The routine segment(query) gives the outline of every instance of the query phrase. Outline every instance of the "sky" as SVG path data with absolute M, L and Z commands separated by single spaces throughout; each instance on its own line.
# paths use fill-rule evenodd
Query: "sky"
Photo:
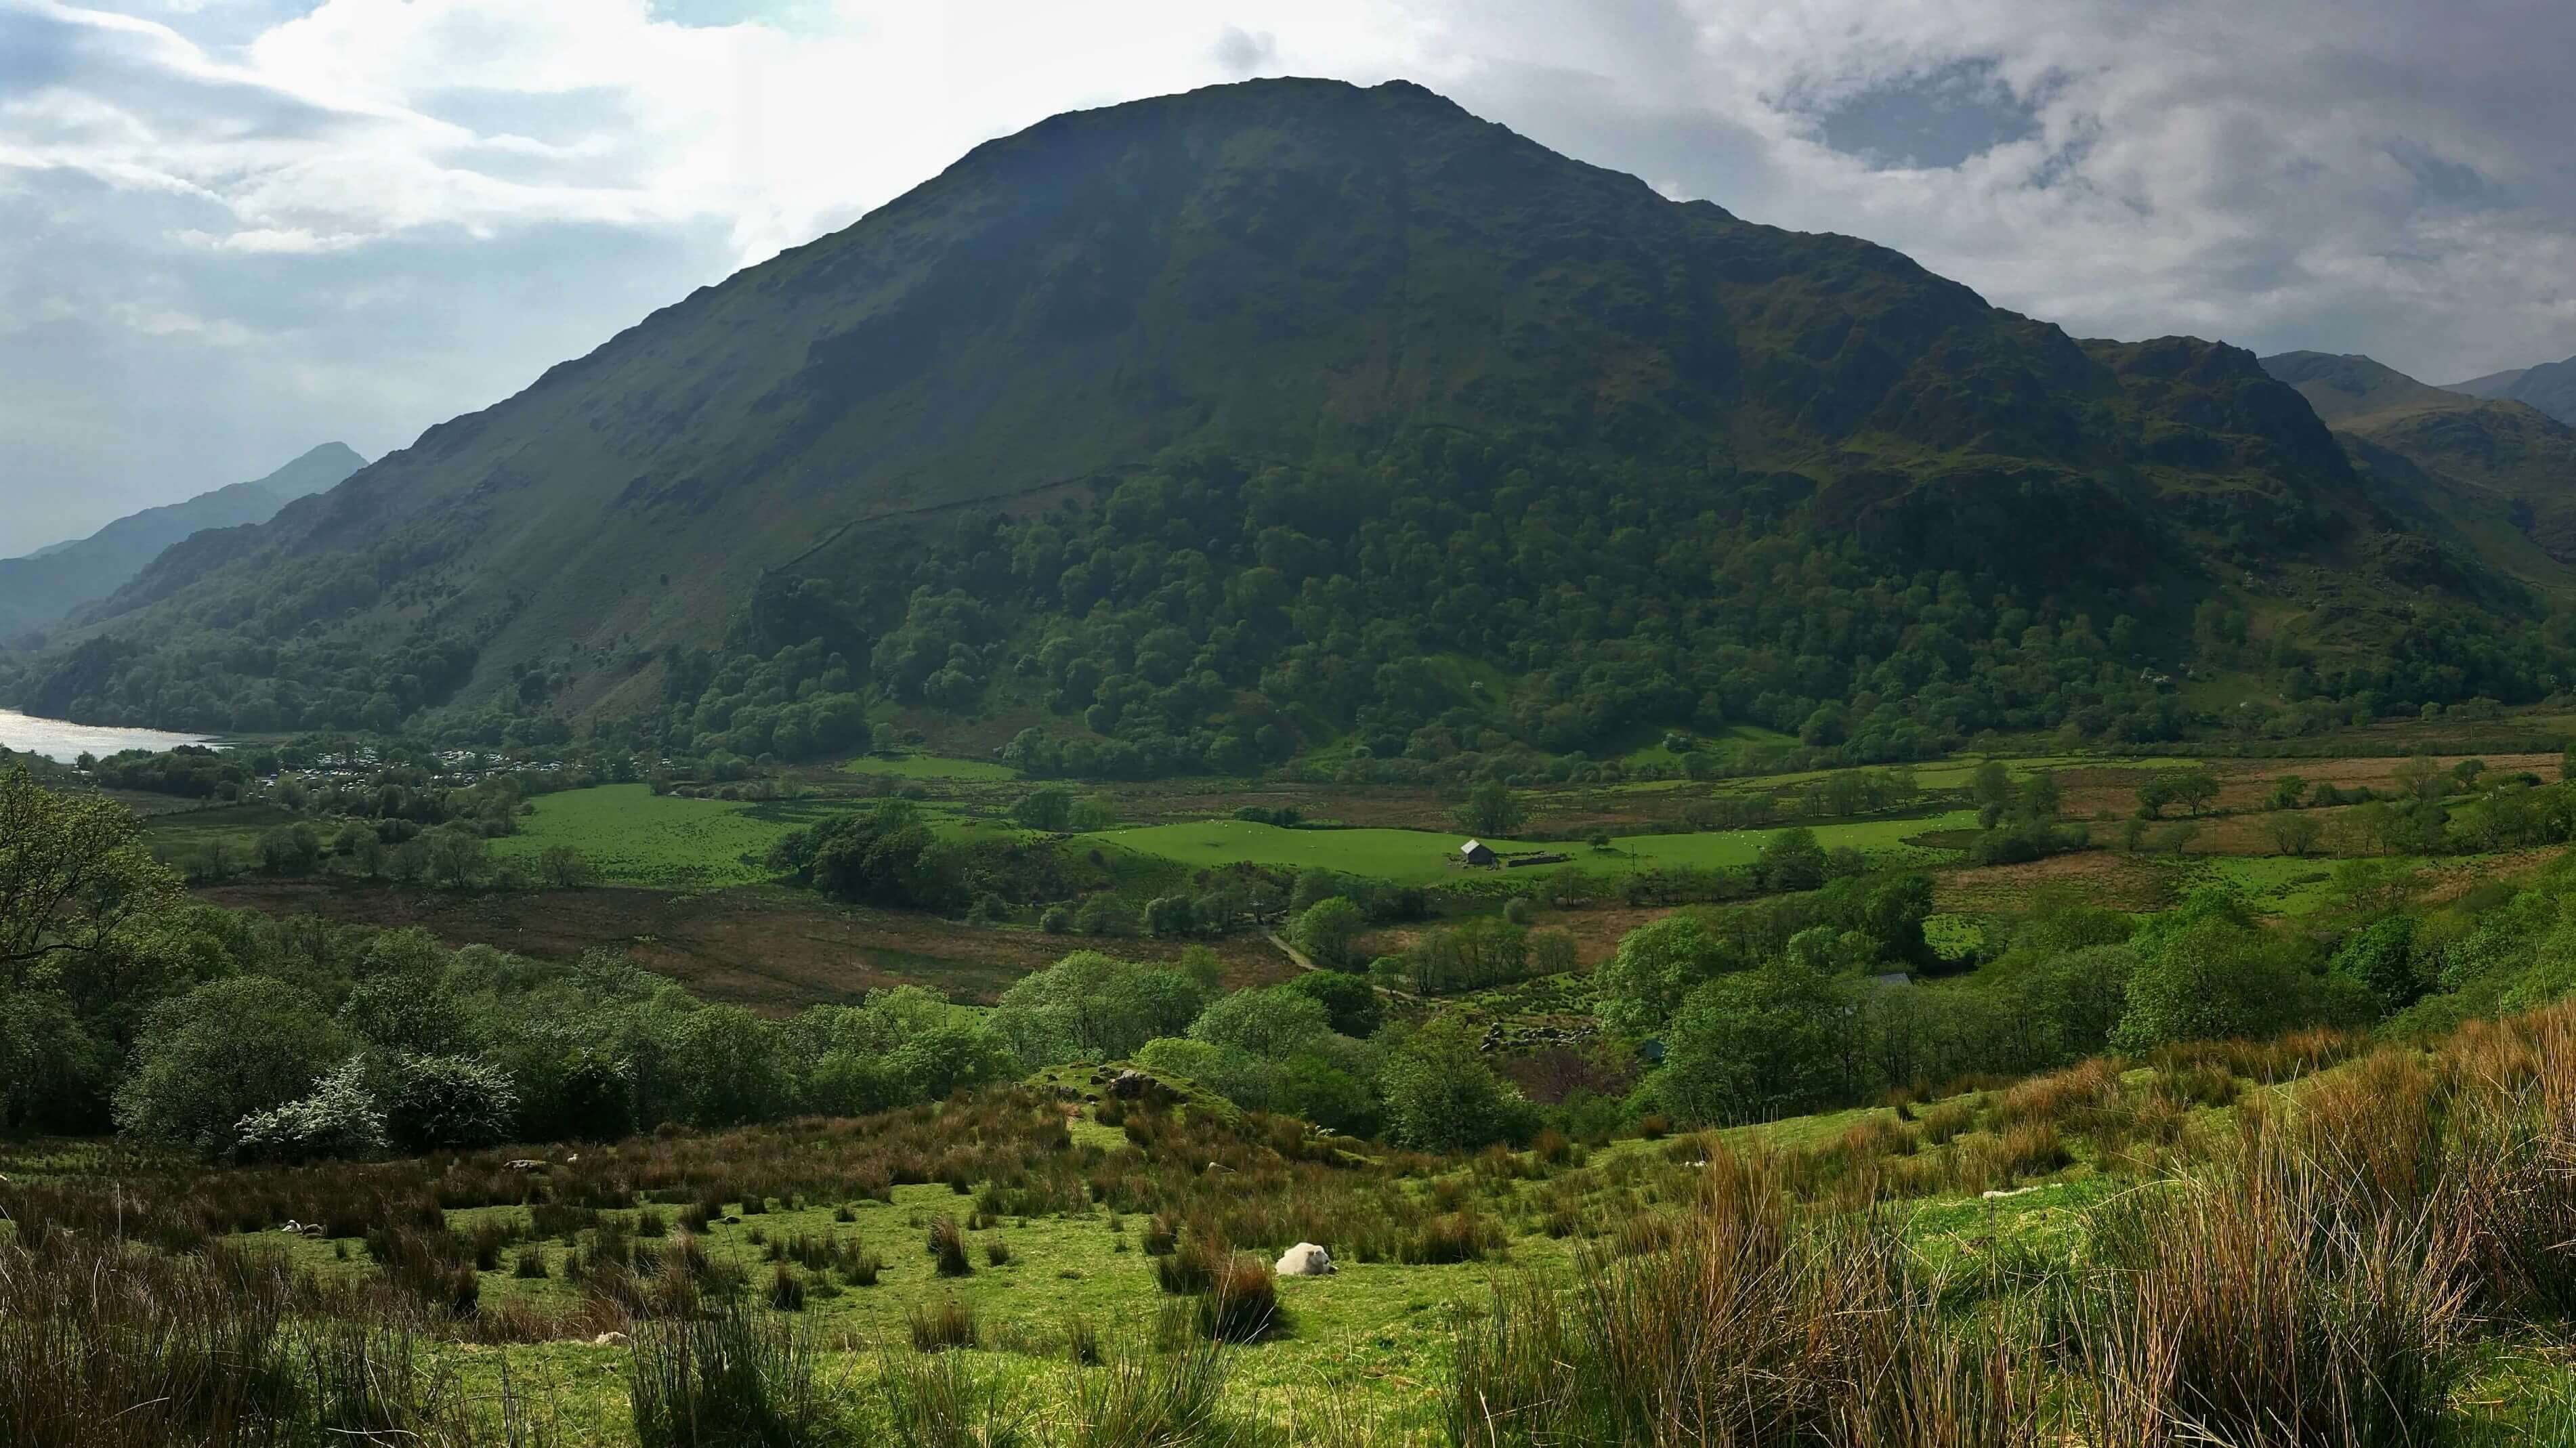
M 1997 302 L 2091 336 L 2210 335 L 2256 349 L 2363 352 L 2433 383 L 2576 355 L 2576 98 L 2561 70 L 2576 45 L 2576 6 L 2561 0 L 1249 0 L 0 0 L 0 558 L 83 534 L 127 512 L 262 475 L 326 439 L 378 456 L 448 417 L 493 403 L 692 289 L 854 221 L 984 141 L 1060 112 L 1266 74 L 1416 80 L 1553 148 L 1771 225 L 1854 234 L 1901 249 Z

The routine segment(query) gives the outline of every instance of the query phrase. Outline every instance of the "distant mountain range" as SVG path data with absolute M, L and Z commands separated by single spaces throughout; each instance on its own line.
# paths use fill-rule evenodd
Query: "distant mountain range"
M 2576 425 L 2576 357 L 2564 361 L 2498 373 L 2452 385 L 2451 390 L 2484 399 L 2524 402 L 2565 424 Z
M 0 560 L 0 641 L 57 625 L 85 605 L 109 596 L 132 580 L 170 547 L 200 532 L 265 523 L 289 502 L 332 488 L 363 466 L 366 460 L 342 443 L 332 442 L 313 449 L 264 478 L 218 489 L 176 504 L 146 510 L 115 521 L 87 538 L 58 543 L 20 558 Z
M 2502 571 L 2553 592 L 2576 590 L 2576 426 L 2525 394 L 2527 381 L 2576 364 L 2529 369 L 2448 388 L 2429 386 L 2364 356 L 2295 352 L 2262 359 L 2267 372 L 2295 387 L 2344 441 L 2358 470 L 2384 504 L 2465 548 Z M 2473 388 L 2517 378 L 2482 395 Z M 2526 389 L 2537 397 L 2550 395 L 2545 384 Z

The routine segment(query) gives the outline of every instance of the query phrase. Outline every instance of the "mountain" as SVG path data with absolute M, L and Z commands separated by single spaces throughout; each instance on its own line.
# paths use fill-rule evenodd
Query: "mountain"
M 57 624 L 85 604 L 108 596 L 131 580 L 167 548 L 201 531 L 265 523 L 289 502 L 331 488 L 364 465 L 365 459 L 336 441 L 318 446 L 259 481 L 235 484 L 171 505 L 150 509 L 117 520 L 87 538 L 55 544 L 24 557 L 0 561 L 0 640 Z
M 2524 402 L 2562 423 L 2576 426 L 2576 357 L 2564 361 L 2498 373 L 2453 385 L 2450 390 L 2481 398 Z
M 2425 385 L 2365 356 L 2294 352 L 2260 359 L 2267 373 L 2297 389 L 2323 421 L 2334 427 L 2354 418 L 2397 411 L 2453 410 L 2474 406 L 2474 400 L 2454 390 Z
M 2366 357 L 2297 352 L 2262 359 L 2267 372 L 2297 388 L 2345 441 L 2358 471 L 2393 510 L 2413 517 L 2419 529 L 2447 536 L 2502 572 L 2553 591 L 2576 588 L 2576 429 L 2520 399 L 2481 399 L 2458 388 L 2432 388 Z
M 2519 368 L 2488 374 L 2462 382 L 2444 385 L 2445 389 L 2478 398 L 2496 398 L 2504 395 L 2531 369 Z
M 2140 664 L 2190 649 L 2196 603 L 2237 639 L 2250 605 L 2223 589 L 2334 587 L 2316 631 L 2390 698 L 2427 687 L 2373 652 L 2416 597 L 2494 596 L 2456 548 L 2403 531 L 2307 404 L 2242 350 L 2188 338 L 2079 342 L 1866 241 L 1772 229 L 1553 153 L 1420 88 L 1279 79 L 1065 115 L 989 144 L 852 226 L 697 292 L 491 408 L 451 421 L 261 527 L 200 535 L 91 609 L 11 690 L 39 711 L 230 728 L 394 723 L 411 716 L 651 722 L 664 741 L 795 756 L 887 723 L 1131 749 L 1141 770 L 1340 745 L 1434 757 L 1495 739 L 1595 750 L 1650 722 L 1753 718 L 1832 741 L 2059 722 L 2161 738 L 2177 725 Z

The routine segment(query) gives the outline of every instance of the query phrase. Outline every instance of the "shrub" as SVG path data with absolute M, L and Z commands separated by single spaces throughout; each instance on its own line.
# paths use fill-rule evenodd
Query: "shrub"
M 385 1126 L 393 1139 L 414 1155 L 440 1149 L 469 1149 L 493 1145 L 508 1139 L 516 1122 L 521 1102 L 508 1072 L 484 1062 L 457 1056 L 415 1056 L 404 1058 L 389 1074 L 384 1103 Z
M 380 1155 L 388 1145 L 385 1118 L 364 1086 L 361 1060 L 353 1057 L 321 1080 L 309 1097 L 242 1117 L 235 1131 L 234 1155 L 245 1161 L 303 1161 L 321 1158 L 354 1158 Z

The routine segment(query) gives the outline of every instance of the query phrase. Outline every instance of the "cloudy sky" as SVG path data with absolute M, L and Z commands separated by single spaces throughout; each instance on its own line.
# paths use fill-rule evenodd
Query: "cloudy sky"
M 1903 249 L 2001 303 L 2094 335 L 2210 334 L 2262 350 L 2364 351 L 2433 382 L 2576 354 L 2576 110 L 2561 69 L 2576 46 L 2576 7 L 2559 0 L 1209 0 L 104 0 L 0 0 L 0 557 L 84 532 L 126 511 L 261 474 L 334 437 L 376 456 L 450 415 L 495 401 L 686 291 L 851 221 L 985 140 L 1058 112 L 1266 73 L 1416 79 L 1555 148 L 1776 225 L 1854 233 Z

